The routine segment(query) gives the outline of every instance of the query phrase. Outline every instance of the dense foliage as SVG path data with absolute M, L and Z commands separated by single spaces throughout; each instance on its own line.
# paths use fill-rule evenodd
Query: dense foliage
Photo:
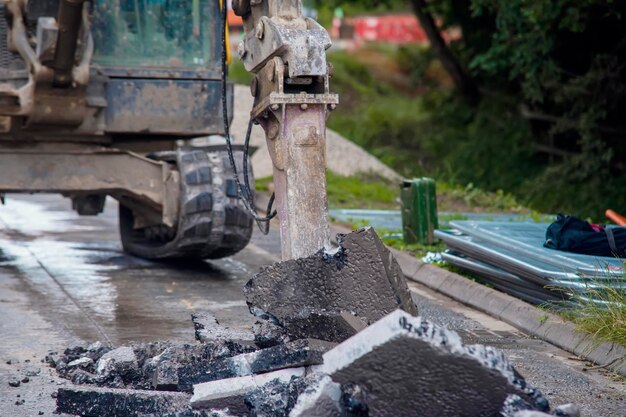
M 606 207 L 626 211 L 626 42 L 626 2 L 591 0 L 434 0 L 427 4 L 415 0 L 407 2 L 391 2 L 396 7 L 423 7 L 446 27 L 459 27 L 463 33 L 461 39 L 449 45 L 455 57 L 480 88 L 480 100 L 468 101 L 438 76 L 432 77 L 434 51 L 411 47 L 400 49 L 395 55 L 396 63 L 408 76 L 415 94 L 400 98 L 400 105 L 394 105 L 392 95 L 377 80 L 365 88 L 376 93 L 385 106 L 371 100 L 359 110 L 371 116 L 369 122 L 358 119 L 361 126 L 350 126 L 346 115 L 330 122 L 341 130 L 360 131 L 357 141 L 373 150 L 407 175 L 436 172 L 443 180 L 474 184 L 490 189 L 503 189 L 516 193 L 521 200 L 547 211 L 565 211 L 602 220 L 601 214 Z M 358 83 L 371 68 L 365 64 L 361 69 L 348 68 L 346 74 L 358 73 L 346 83 Z M 360 7 L 385 4 L 389 1 L 352 1 Z M 340 55 L 340 66 L 347 67 L 347 59 Z

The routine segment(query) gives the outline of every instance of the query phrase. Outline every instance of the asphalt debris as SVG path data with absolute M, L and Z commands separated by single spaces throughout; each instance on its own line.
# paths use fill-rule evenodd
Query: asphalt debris
M 256 346 L 230 341 L 215 341 L 211 343 L 197 344 L 174 343 L 166 342 L 143 343 L 111 349 L 98 343 L 87 347 L 79 346 L 67 349 L 61 354 L 50 352 L 46 357 L 47 363 L 55 369 L 61 377 L 80 385 L 86 384 L 112 388 L 149 390 L 154 389 L 166 390 L 171 389 L 175 390 L 178 383 L 176 376 L 177 370 L 191 364 L 209 363 L 215 360 L 255 351 Z M 167 380 L 167 370 L 173 370 L 173 376 Z
M 196 340 L 202 343 L 218 341 L 252 341 L 254 337 L 253 333 L 229 328 L 221 325 L 213 315 L 207 312 L 192 313 L 192 320 L 194 327 Z
M 340 247 L 334 251 L 323 250 L 311 257 L 279 263 L 264 269 L 250 280 L 244 290 L 250 311 L 258 320 L 250 331 L 225 328 L 210 313 L 195 313 L 191 316 L 198 344 L 161 342 L 136 344 L 111 349 L 99 343 L 67 349 L 61 354 L 50 352 L 45 361 L 74 385 L 57 390 L 57 412 L 88 417 L 149 416 L 186 417 L 276 416 L 281 417 L 345 417 L 433 415 L 444 417 L 488 415 L 511 417 L 559 416 L 580 417 L 578 409 L 570 404 L 552 410 L 542 393 L 528 384 L 498 349 L 480 345 L 464 345 L 456 333 L 417 317 L 417 310 L 398 264 L 371 228 L 339 237 Z
M 306 337 L 336 342 L 340 342 L 357 332 L 361 326 L 347 316 L 352 315 L 366 325 L 374 322 L 397 309 L 401 309 L 413 315 L 417 315 L 417 308 L 412 299 L 404 276 L 397 262 L 372 228 L 366 228 L 355 232 L 337 237 L 340 247 L 329 260 L 329 250 L 323 250 L 309 257 L 277 263 L 264 269 L 253 277 L 245 286 L 244 293 L 251 313 L 261 319 L 284 328 L 287 335 L 293 339 Z M 337 323 L 348 320 L 343 331 L 338 331 Z M 333 257 L 341 253 L 339 261 Z
M 102 417 L 106 416 L 115 417 L 137 416 L 143 414 L 155 414 L 159 415 L 177 410 L 188 406 L 189 396 L 183 393 L 169 392 L 104 388 L 73 386 L 75 387 L 59 389 L 57 400 L 57 412 L 88 417 Z

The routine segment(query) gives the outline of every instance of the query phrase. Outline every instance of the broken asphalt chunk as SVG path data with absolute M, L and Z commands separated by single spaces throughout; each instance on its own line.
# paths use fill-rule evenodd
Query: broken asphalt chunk
M 299 394 L 290 390 L 291 385 L 290 380 L 286 382 L 274 379 L 263 386 L 252 391 L 245 396 L 244 401 L 249 411 L 249 415 L 257 417 L 288 417 L 289 412 L 293 407 Z
M 94 363 L 92 359 L 88 357 L 83 357 L 78 359 L 77 359 L 67 364 L 68 369 L 69 368 L 76 367 L 83 368 L 87 367 L 93 364 Z
M 225 361 L 225 359 L 239 354 L 253 352 L 257 348 L 235 342 L 225 341 L 215 341 L 199 345 L 176 345 L 168 347 L 159 354 L 146 361 L 144 367 L 144 371 L 151 374 L 151 382 L 150 386 L 158 390 L 176 390 L 179 384 L 179 369 L 186 367 L 192 368 L 201 364 L 215 361 L 220 362 L 220 360 Z
M 505 402 L 500 415 L 504 417 L 581 417 L 580 411 L 579 407 L 573 404 L 566 404 L 555 408 L 551 414 L 533 410 L 527 403 L 523 401 L 517 396 L 510 396 Z
M 307 310 L 305 309 L 292 316 L 286 318 L 284 322 L 284 328 L 290 338 L 297 339 L 308 337 L 333 342 L 340 343 L 364 329 L 368 325 L 364 321 L 348 312 L 334 312 L 319 310 Z
M 580 417 L 581 413 L 580 409 L 577 405 L 573 404 L 566 404 L 556 407 L 553 413 L 555 416 L 564 417 Z
M 366 228 L 346 235 L 338 235 L 340 247 L 334 255 L 323 251 L 309 257 L 281 262 L 266 268 L 256 275 L 245 285 L 244 292 L 251 312 L 258 317 L 271 320 L 276 324 L 284 324 L 291 318 L 297 318 L 302 311 L 323 311 L 339 314 L 346 311 L 354 314 L 369 323 L 376 321 L 399 308 L 413 315 L 417 315 L 417 309 L 412 299 L 404 276 L 397 262 L 372 228 Z M 318 331 L 322 325 L 313 327 Z
M 290 383 L 292 379 L 304 376 L 305 367 L 298 368 L 286 369 L 259 375 L 251 375 L 242 377 L 218 380 L 210 382 L 194 385 L 193 390 L 193 396 L 190 401 L 191 405 L 194 409 L 229 409 L 231 413 L 237 415 L 248 413 L 248 407 L 245 401 L 248 394 L 259 388 L 273 381 L 278 381 L 284 383 Z
M 312 339 L 303 339 L 244 355 L 250 366 L 251 372 L 257 374 L 280 369 L 322 364 L 324 354 L 336 345 L 328 342 Z
M 191 315 L 195 331 L 195 337 L 199 342 L 204 343 L 219 341 L 251 341 L 255 338 L 252 333 L 241 330 L 233 329 L 220 325 L 216 318 L 211 314 L 207 312 L 199 312 Z
M 269 321 L 261 320 L 254 323 L 253 330 L 255 343 L 262 348 L 266 348 L 289 342 L 292 340 L 287 333 L 284 327 L 274 324 Z
M 353 384 L 347 384 L 341 385 L 333 381 L 327 374 L 315 373 L 303 379 L 305 386 L 297 400 L 297 402 L 291 411 L 288 417 L 369 417 L 369 408 L 367 404 L 367 393 L 360 386 Z
M 57 412 L 86 417 L 133 417 L 145 414 L 153 414 L 160 415 L 180 410 L 188 407 L 190 396 L 183 393 L 152 391 L 101 388 L 91 387 L 82 387 L 62 388 L 58 390 L 57 401 Z
M 77 369 L 72 372 L 71 380 L 73 384 L 80 384 L 78 385 L 87 384 L 93 384 L 97 383 L 97 378 L 95 375 L 81 369 Z
M 389 416 L 414 415 L 416 409 L 423 415 L 434 415 L 448 417 L 499 415 L 505 401 L 511 395 L 517 395 L 536 410 L 544 411 L 549 409 L 547 401 L 540 392 L 528 386 L 522 377 L 517 374 L 504 355 L 495 349 L 479 345 L 464 346 L 456 333 L 398 310 L 362 331 L 325 354 L 324 363 L 319 370 L 330 375 L 333 381 L 342 385 L 353 384 L 363 389 L 370 415 Z
M 287 317 L 282 325 L 274 324 L 270 321 L 261 320 L 256 322 L 253 328 L 253 332 L 255 336 L 255 343 L 262 348 L 271 347 L 294 340 L 310 338 L 337 343 L 341 342 L 354 335 L 367 326 L 363 320 L 347 312 L 333 312 L 322 310 L 303 309 L 293 316 Z
M 110 351 L 104 354 L 98 361 L 96 365 L 96 373 L 99 377 L 106 378 L 112 373 L 120 375 L 124 380 L 131 374 L 135 373 L 138 369 L 138 361 L 133 348 L 124 346 Z
M 317 379 L 311 381 L 303 392 L 300 394 L 294 407 L 291 411 L 290 417 L 343 417 L 342 408 L 340 404 L 342 392 L 340 385 L 334 382 L 328 375 L 318 374 Z
M 221 379 L 239 377 L 255 374 L 260 374 L 287 368 L 321 364 L 323 360 L 323 354 L 333 347 L 333 343 L 310 339 L 303 339 L 245 354 L 203 363 L 195 363 L 187 365 L 178 369 L 178 390 L 183 391 L 190 391 L 193 385 L 200 383 L 213 381 Z
M 213 361 L 217 359 L 255 351 L 257 347 L 251 342 L 239 342 L 224 340 L 200 344 L 175 343 L 165 342 L 142 343 L 113 350 L 98 349 L 84 353 L 84 349 L 69 349 L 70 354 L 58 356 L 51 353 L 48 362 L 55 366 L 60 376 L 79 384 L 93 384 L 115 388 L 151 389 L 164 390 L 176 390 L 178 384 L 177 373 L 178 368 L 192 363 Z M 79 351 L 91 356 L 75 359 Z M 100 374 L 96 372 L 97 365 L 88 362 L 91 358 L 100 368 Z M 69 366 L 76 360 L 78 365 Z

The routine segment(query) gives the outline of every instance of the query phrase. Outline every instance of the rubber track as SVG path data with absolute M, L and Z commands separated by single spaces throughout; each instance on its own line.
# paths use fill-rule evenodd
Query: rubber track
M 139 237 L 137 232 L 128 233 L 128 219 L 122 218 L 128 215 L 128 209 L 121 207 L 120 224 L 123 245 L 126 251 L 145 258 L 153 259 L 176 258 L 215 259 L 230 256 L 240 251 L 249 243 L 253 228 L 253 220 L 239 199 L 231 168 L 225 151 L 210 151 L 198 150 L 186 151 L 178 150 L 175 155 L 181 178 L 180 211 L 176 237 L 170 242 L 159 244 Z M 238 171 L 243 171 L 242 161 L 238 161 Z M 154 159 L 168 159 L 158 156 Z

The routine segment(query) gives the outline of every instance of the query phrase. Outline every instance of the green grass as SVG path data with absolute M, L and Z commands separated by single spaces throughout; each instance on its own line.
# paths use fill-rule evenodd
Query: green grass
M 386 245 L 402 251 L 408 252 L 419 258 L 426 256 L 430 251 L 435 253 L 445 251 L 445 245 L 441 242 L 437 242 L 431 245 L 425 244 L 406 244 L 401 237 L 392 237 L 385 231 L 376 231 Z
M 329 204 L 331 208 L 380 209 L 399 209 L 399 185 L 373 175 L 342 176 L 327 170 L 327 181 Z M 525 215 L 523 219 L 530 218 L 538 221 L 545 220 L 544 216 L 521 205 L 512 195 L 501 192 L 487 192 L 470 185 L 466 187 L 456 186 L 445 183 L 437 183 L 438 210 L 449 212 L 513 213 Z M 262 191 L 268 191 L 272 182 L 272 176 L 256 180 L 256 189 Z M 464 220 L 468 218 L 461 214 L 453 214 L 440 218 L 445 221 Z
M 328 171 L 327 174 L 327 189 L 329 202 L 329 206 L 333 208 L 385 209 L 398 209 L 399 185 L 390 182 L 375 176 L 367 175 L 345 177 Z
M 330 208 L 380 209 L 399 209 L 399 204 L 397 201 L 399 194 L 399 186 L 379 177 L 371 175 L 343 176 L 327 171 L 327 192 Z M 260 191 L 268 191 L 272 190 L 272 177 L 267 177 L 256 180 L 256 189 Z
M 270 191 L 270 186 L 272 183 L 273 179 L 270 175 L 270 177 L 266 177 L 260 178 L 255 180 L 255 189 L 258 191 Z
M 228 80 L 237 84 L 250 85 L 253 75 L 246 70 L 241 60 L 234 57 L 230 65 L 229 64 Z
M 466 206 L 468 210 L 463 211 L 473 211 L 478 208 L 481 212 L 498 213 L 506 212 L 509 213 L 516 213 L 529 212 L 529 210 L 519 203 L 513 195 L 502 190 L 498 190 L 494 192 L 487 192 L 475 186 L 471 183 L 464 187 L 443 182 L 437 183 L 437 192 L 451 204 L 458 204 Z
M 443 223 L 448 223 L 452 221 L 457 221 L 468 220 L 469 218 L 468 216 L 461 214 L 453 213 L 455 214 L 443 214 L 439 213 L 438 218 L 440 224 Z
M 560 309 L 556 312 L 567 319 L 575 323 L 578 330 L 591 335 L 598 341 L 616 343 L 626 347 L 626 290 L 606 286 L 599 283 L 597 286 L 587 288 L 588 297 L 601 303 L 592 302 L 586 298 L 575 296 L 573 301 L 576 303 L 573 306 Z

